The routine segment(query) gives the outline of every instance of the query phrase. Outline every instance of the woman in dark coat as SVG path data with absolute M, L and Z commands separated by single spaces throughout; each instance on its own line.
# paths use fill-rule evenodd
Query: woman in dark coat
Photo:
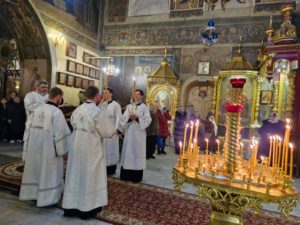
M 158 154 L 166 154 L 165 150 L 164 152 L 166 140 L 170 133 L 168 126 L 168 120 L 171 120 L 172 118 L 168 111 L 166 107 L 163 107 L 163 109 L 159 109 L 157 110 L 157 114 L 159 125 L 159 135 L 162 140 L 163 143 L 161 147 L 158 148 Z
M 257 157 L 259 160 L 261 156 L 269 156 L 270 141 L 269 137 L 275 135 L 279 135 L 283 141 L 285 130 L 285 126 L 284 122 L 278 119 L 277 113 L 273 112 L 268 120 L 264 120 L 262 126 L 259 130 L 258 132 L 260 136 L 260 142 L 259 144 Z
M 186 113 L 184 110 L 183 106 L 180 106 L 178 110 L 175 114 L 175 122 L 174 135 L 175 149 L 175 153 L 178 154 L 180 153 L 180 149 L 179 144 L 180 141 L 183 142 L 184 134 L 185 125 L 186 119 Z
M 21 101 L 20 97 L 15 97 L 15 103 L 8 106 L 8 114 L 7 116 L 8 122 L 10 125 L 10 137 L 11 141 L 15 141 L 22 142 L 24 130 L 25 130 L 26 115 L 24 105 Z

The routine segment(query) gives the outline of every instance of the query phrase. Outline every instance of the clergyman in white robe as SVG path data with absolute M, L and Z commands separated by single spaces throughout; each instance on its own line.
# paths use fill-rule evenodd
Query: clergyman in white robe
M 28 120 L 24 136 L 24 152 L 23 159 L 25 162 L 19 199 L 22 200 L 37 200 L 37 206 L 42 207 L 55 204 L 60 200 L 64 185 L 63 174 L 63 157 L 69 150 L 71 138 L 71 133 L 66 122 L 63 114 L 60 109 L 51 102 L 38 106 L 32 115 Z
M 143 171 L 146 167 L 146 128 L 150 125 L 151 121 L 150 112 L 148 108 L 145 104 L 141 102 L 144 93 L 140 90 L 136 90 L 134 93 L 135 97 L 140 92 L 141 98 L 137 99 L 135 98 L 135 103 L 129 104 L 126 109 L 120 121 L 120 123 L 123 129 L 125 134 L 123 143 L 121 161 L 121 172 L 120 177 L 122 180 L 126 180 L 131 181 L 136 183 L 141 181 L 143 176 Z M 137 118 L 133 120 L 131 119 L 131 115 L 136 115 Z
M 47 89 L 48 91 L 48 86 L 47 82 L 43 80 L 39 80 L 36 84 L 36 90 L 28 93 L 25 96 L 24 100 L 24 104 L 26 112 L 27 118 L 33 113 L 38 106 L 47 102 L 48 98 Z
M 120 120 L 122 116 L 121 107 L 119 103 L 112 99 L 113 90 L 109 88 L 108 87 L 107 93 L 108 97 L 107 101 L 108 100 L 107 104 L 101 104 L 106 106 L 101 109 L 105 108 L 108 115 L 111 121 L 114 125 L 117 130 L 118 130 L 118 134 L 115 134 L 112 138 L 104 139 L 104 146 L 106 158 L 107 171 L 107 175 L 111 175 L 115 174 L 118 162 L 120 157 L 119 150 L 119 134 L 122 134 L 120 126 Z
M 68 157 L 66 177 L 66 181 L 63 199 L 63 207 L 65 211 L 64 216 L 77 216 L 83 219 L 86 219 L 94 216 L 100 211 L 102 206 L 107 205 L 108 200 L 107 193 L 107 180 L 105 156 L 103 145 L 103 138 L 110 138 L 117 132 L 106 113 L 98 108 L 94 102 L 88 100 L 87 102 L 79 106 L 73 113 L 71 117 L 71 123 L 73 127 L 72 142 L 72 149 L 69 153 Z M 90 87 L 97 88 L 92 86 Z

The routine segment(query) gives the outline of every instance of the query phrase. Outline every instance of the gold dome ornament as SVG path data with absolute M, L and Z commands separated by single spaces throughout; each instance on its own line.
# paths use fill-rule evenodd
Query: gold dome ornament
M 282 15 L 284 20 L 280 28 L 275 31 L 273 40 L 276 44 L 277 43 L 284 41 L 294 41 L 297 39 L 296 26 L 292 24 L 292 15 L 294 10 L 295 4 L 295 2 L 291 2 L 284 4 L 280 9 L 280 11 Z

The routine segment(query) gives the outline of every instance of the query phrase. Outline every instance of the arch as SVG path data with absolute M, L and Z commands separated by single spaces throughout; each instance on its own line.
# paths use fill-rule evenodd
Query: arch
M 46 34 L 41 21 L 34 8 L 32 4 L 29 0 L 18 0 L 14 1 L 2 1 L 1 5 L 0 16 L 0 24 L 6 24 L 6 27 L 9 27 L 9 31 L 11 35 L 16 41 L 18 48 L 20 60 L 21 60 L 23 69 L 20 80 L 21 80 L 21 86 L 27 84 L 28 81 L 24 80 L 25 74 L 29 74 L 32 72 L 32 68 L 28 65 L 36 63 L 37 65 L 42 61 L 41 67 L 43 67 L 42 76 L 49 82 L 51 82 L 51 75 L 52 67 L 49 44 Z M 20 92 L 24 95 L 26 92 L 25 88 Z

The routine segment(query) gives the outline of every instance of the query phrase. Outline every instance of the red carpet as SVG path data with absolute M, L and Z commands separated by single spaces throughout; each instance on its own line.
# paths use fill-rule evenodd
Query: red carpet
M 211 210 L 210 204 L 206 201 L 199 200 L 195 195 L 180 193 L 166 189 L 143 184 L 135 184 L 127 182 L 124 182 L 114 178 L 109 178 L 108 181 L 109 204 L 104 209 L 96 218 L 115 224 L 142 225 L 203 225 L 210 224 Z M 0 185 L 14 189 L 19 189 L 20 185 L 23 168 L 22 164 L 20 160 L 16 160 L 0 166 Z

